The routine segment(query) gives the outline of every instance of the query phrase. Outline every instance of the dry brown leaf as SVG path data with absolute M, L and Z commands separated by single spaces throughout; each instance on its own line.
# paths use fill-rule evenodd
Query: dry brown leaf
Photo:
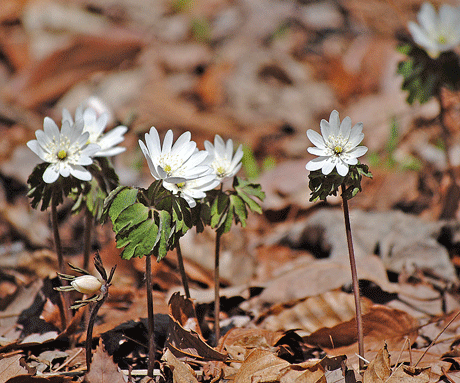
M 426 383 L 430 382 L 430 368 L 425 368 L 421 369 L 419 368 L 415 368 L 408 366 L 400 365 L 391 375 L 389 379 L 384 383 Z
M 113 358 L 105 351 L 101 339 L 95 353 L 94 352 L 90 370 L 85 376 L 85 383 L 98 383 L 102 382 L 119 383 L 126 383 L 123 377 L 123 373 L 119 370 L 118 366 L 113 362 Z
M 391 374 L 390 358 L 386 344 L 378 353 L 374 359 L 370 363 L 363 376 L 363 383 L 383 383 L 387 381 Z
M 365 348 L 369 350 L 376 350 L 381 348 L 383 343 L 387 342 L 390 349 L 400 349 L 406 338 L 412 339 L 416 339 L 418 332 L 418 322 L 411 316 L 402 310 L 391 309 L 381 305 L 374 305 L 367 314 L 363 315 L 364 338 Z M 337 325 L 331 328 L 323 328 L 304 338 L 306 343 L 318 346 L 330 350 L 349 346 L 357 342 L 357 337 L 356 320 L 354 319 Z
M 189 365 L 177 359 L 168 348 L 163 355 L 162 359 L 171 370 L 173 374 L 173 381 L 177 383 L 198 383 L 195 372 L 193 370 Z
M 330 291 L 323 294 L 316 296 L 274 305 L 267 311 L 263 313 L 256 319 L 255 323 L 273 331 L 293 329 L 300 329 L 305 330 L 311 333 L 323 327 L 331 327 L 339 323 L 352 319 L 355 315 L 355 307 L 353 295 L 340 291 Z M 364 297 L 361 301 L 361 308 L 363 313 L 368 312 L 373 303 L 368 299 Z
M 249 355 L 243 363 L 235 376 L 234 383 L 251 383 L 255 382 L 262 383 L 275 382 L 279 381 L 283 370 L 288 367 L 289 367 L 290 363 L 274 355 L 272 352 L 260 349 L 256 349 L 249 354 Z
M 27 375 L 19 375 L 8 380 L 6 383 L 61 383 L 68 382 L 72 379 L 71 377 L 61 376 L 40 377 Z
M 174 293 L 169 302 L 170 312 L 170 323 L 168 329 L 168 335 L 166 344 L 170 351 L 178 357 L 189 357 L 201 360 L 211 361 L 209 360 L 225 361 L 228 357 L 224 354 L 219 352 L 207 344 L 203 338 L 196 318 L 195 309 L 192 301 L 183 297 L 178 293 Z
M 96 71 L 115 69 L 123 62 L 134 58 L 144 44 L 138 36 L 119 30 L 113 30 L 101 36 L 76 36 L 68 46 L 55 52 L 39 62 L 32 65 L 17 76 L 5 91 L 5 95 L 19 104 L 28 108 L 34 108 L 43 103 L 56 99 L 78 82 Z
M 27 374 L 27 370 L 20 365 L 19 361 L 23 355 L 12 355 L 14 356 L 5 357 L 0 359 L 0 382 L 6 382 L 7 380 L 20 374 Z

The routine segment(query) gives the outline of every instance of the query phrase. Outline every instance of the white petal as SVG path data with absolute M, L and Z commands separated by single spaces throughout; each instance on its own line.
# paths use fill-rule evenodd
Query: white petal
M 163 155 L 171 152 L 173 140 L 173 134 L 172 130 L 168 130 L 164 138 L 162 151 L 161 154 Z
M 32 140 L 27 142 L 27 146 L 43 161 L 47 162 L 45 158 L 45 154 L 38 142 L 37 140 Z
M 337 160 L 331 157 L 329 157 L 327 161 L 325 161 L 322 167 L 322 173 L 325 175 L 329 175 L 336 165 Z
M 349 146 L 352 148 L 356 146 L 363 140 L 364 136 L 362 132 L 363 128 L 363 124 L 362 123 L 358 123 L 352 128 L 348 142 Z
M 309 161 L 306 165 L 306 169 L 310 171 L 315 171 L 321 169 L 326 161 L 327 161 L 328 157 L 319 157 Z
M 324 119 L 322 119 L 320 123 L 321 136 L 322 136 L 321 140 L 324 142 L 329 142 L 329 138 L 332 134 L 333 136 L 333 130 L 330 125 L 329 122 Z M 316 143 L 314 143 L 308 134 L 309 131 L 312 131 L 308 129 L 307 133 L 308 138 L 316 145 Z
M 54 121 L 50 118 L 45 116 L 44 121 L 44 131 L 47 136 L 51 139 L 56 138 L 57 140 L 60 136 L 60 132 L 58 127 Z
M 321 149 L 325 149 L 326 147 L 323 137 L 318 133 L 315 131 L 311 129 L 309 129 L 306 134 L 307 134 L 308 139 L 317 147 Z M 323 122 L 328 123 L 324 120 L 321 121 Z M 323 128 L 321 128 L 322 130 L 323 132 Z
M 69 122 L 72 126 L 73 122 L 73 119 L 70 113 L 67 109 L 64 108 L 62 111 L 62 119 L 61 126 L 64 121 L 69 121 Z
M 335 136 L 337 136 L 339 132 L 340 127 L 340 123 L 339 114 L 337 110 L 333 110 L 330 115 L 329 121 L 329 125 L 331 130 L 331 134 Z
M 343 120 L 340 126 L 340 130 L 339 131 L 342 137 L 346 139 L 350 136 L 351 128 L 351 118 L 348 116 L 346 116 Z
M 353 156 L 356 158 L 357 158 L 367 153 L 368 149 L 366 146 L 360 146 L 355 148 L 349 152 L 348 153 L 348 154 Z
M 310 147 L 306 150 L 311 154 L 318 156 L 326 156 L 328 155 L 328 151 L 325 149 L 323 149 L 315 147 Z
M 421 7 L 420 11 L 417 15 L 417 19 L 419 23 L 429 34 L 433 34 L 436 30 L 437 26 L 437 14 L 435 9 L 433 5 L 429 2 L 425 2 Z
M 90 172 L 82 166 L 78 165 L 71 165 L 70 168 L 70 174 L 75 177 L 83 181 L 90 181 L 92 177 Z
M 53 164 L 49 165 L 43 174 L 43 180 L 47 183 L 54 183 L 59 177 L 59 166 L 56 165 L 56 164 Z
M 336 165 L 336 167 L 338 174 L 342 176 L 346 176 L 349 170 L 349 167 L 341 161 L 338 161 Z
M 179 137 L 176 142 L 173 146 L 171 152 L 173 154 L 179 153 L 185 147 L 186 147 L 191 140 L 191 133 L 188 131 L 179 136 Z
M 161 154 L 161 147 L 160 140 L 158 132 L 155 127 L 151 126 L 149 133 L 145 133 L 145 139 L 146 145 L 148 149 L 149 154 L 151 157 L 152 161 L 156 161 L 156 160 Z

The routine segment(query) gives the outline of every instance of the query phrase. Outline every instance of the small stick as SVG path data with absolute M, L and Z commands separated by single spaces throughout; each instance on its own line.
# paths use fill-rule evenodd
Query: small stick
M 219 292 L 220 288 L 219 263 L 220 249 L 220 242 L 221 234 L 218 230 L 216 234 L 215 253 L 215 263 L 214 282 L 215 300 L 214 315 L 215 337 L 216 344 L 218 343 L 220 336 L 220 322 L 219 318 L 220 310 L 220 296 Z
M 191 298 L 189 289 L 187 276 L 185 272 L 185 270 L 183 258 L 182 254 L 179 240 L 178 240 L 176 249 L 178 261 L 179 270 L 181 275 L 183 285 L 186 298 Z
M 148 321 L 148 370 L 147 375 L 153 379 L 154 374 L 155 354 L 154 328 L 154 317 L 153 306 L 152 283 L 152 276 L 151 257 L 151 253 L 146 256 L 146 270 L 145 275 L 146 279 L 147 299 Z

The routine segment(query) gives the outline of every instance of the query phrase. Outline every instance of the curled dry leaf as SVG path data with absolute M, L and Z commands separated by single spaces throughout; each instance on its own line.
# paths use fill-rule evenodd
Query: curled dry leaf
M 163 355 L 162 359 L 171 370 L 173 375 L 173 381 L 177 383 L 198 383 L 196 375 L 192 368 L 187 364 L 177 359 L 168 348 Z
M 0 376 L 2 381 L 6 381 L 10 378 L 16 376 L 20 374 L 27 374 L 27 370 L 21 366 L 19 362 L 23 355 L 15 355 L 0 359 Z
M 198 322 L 196 318 L 195 309 L 192 301 L 183 297 L 178 293 L 174 293 L 169 302 L 170 312 L 170 321 L 168 329 L 168 334 L 166 344 L 167 348 L 177 357 L 188 357 L 205 361 L 225 361 L 228 357 L 224 354 L 219 352 L 208 345 L 202 337 Z

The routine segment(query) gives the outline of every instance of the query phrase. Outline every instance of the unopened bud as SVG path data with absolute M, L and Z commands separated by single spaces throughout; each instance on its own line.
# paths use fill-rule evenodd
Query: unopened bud
M 102 285 L 102 283 L 95 277 L 91 275 L 84 275 L 74 279 L 71 283 L 71 284 L 74 288 L 76 290 L 81 293 L 85 294 L 92 295 L 99 291 Z

